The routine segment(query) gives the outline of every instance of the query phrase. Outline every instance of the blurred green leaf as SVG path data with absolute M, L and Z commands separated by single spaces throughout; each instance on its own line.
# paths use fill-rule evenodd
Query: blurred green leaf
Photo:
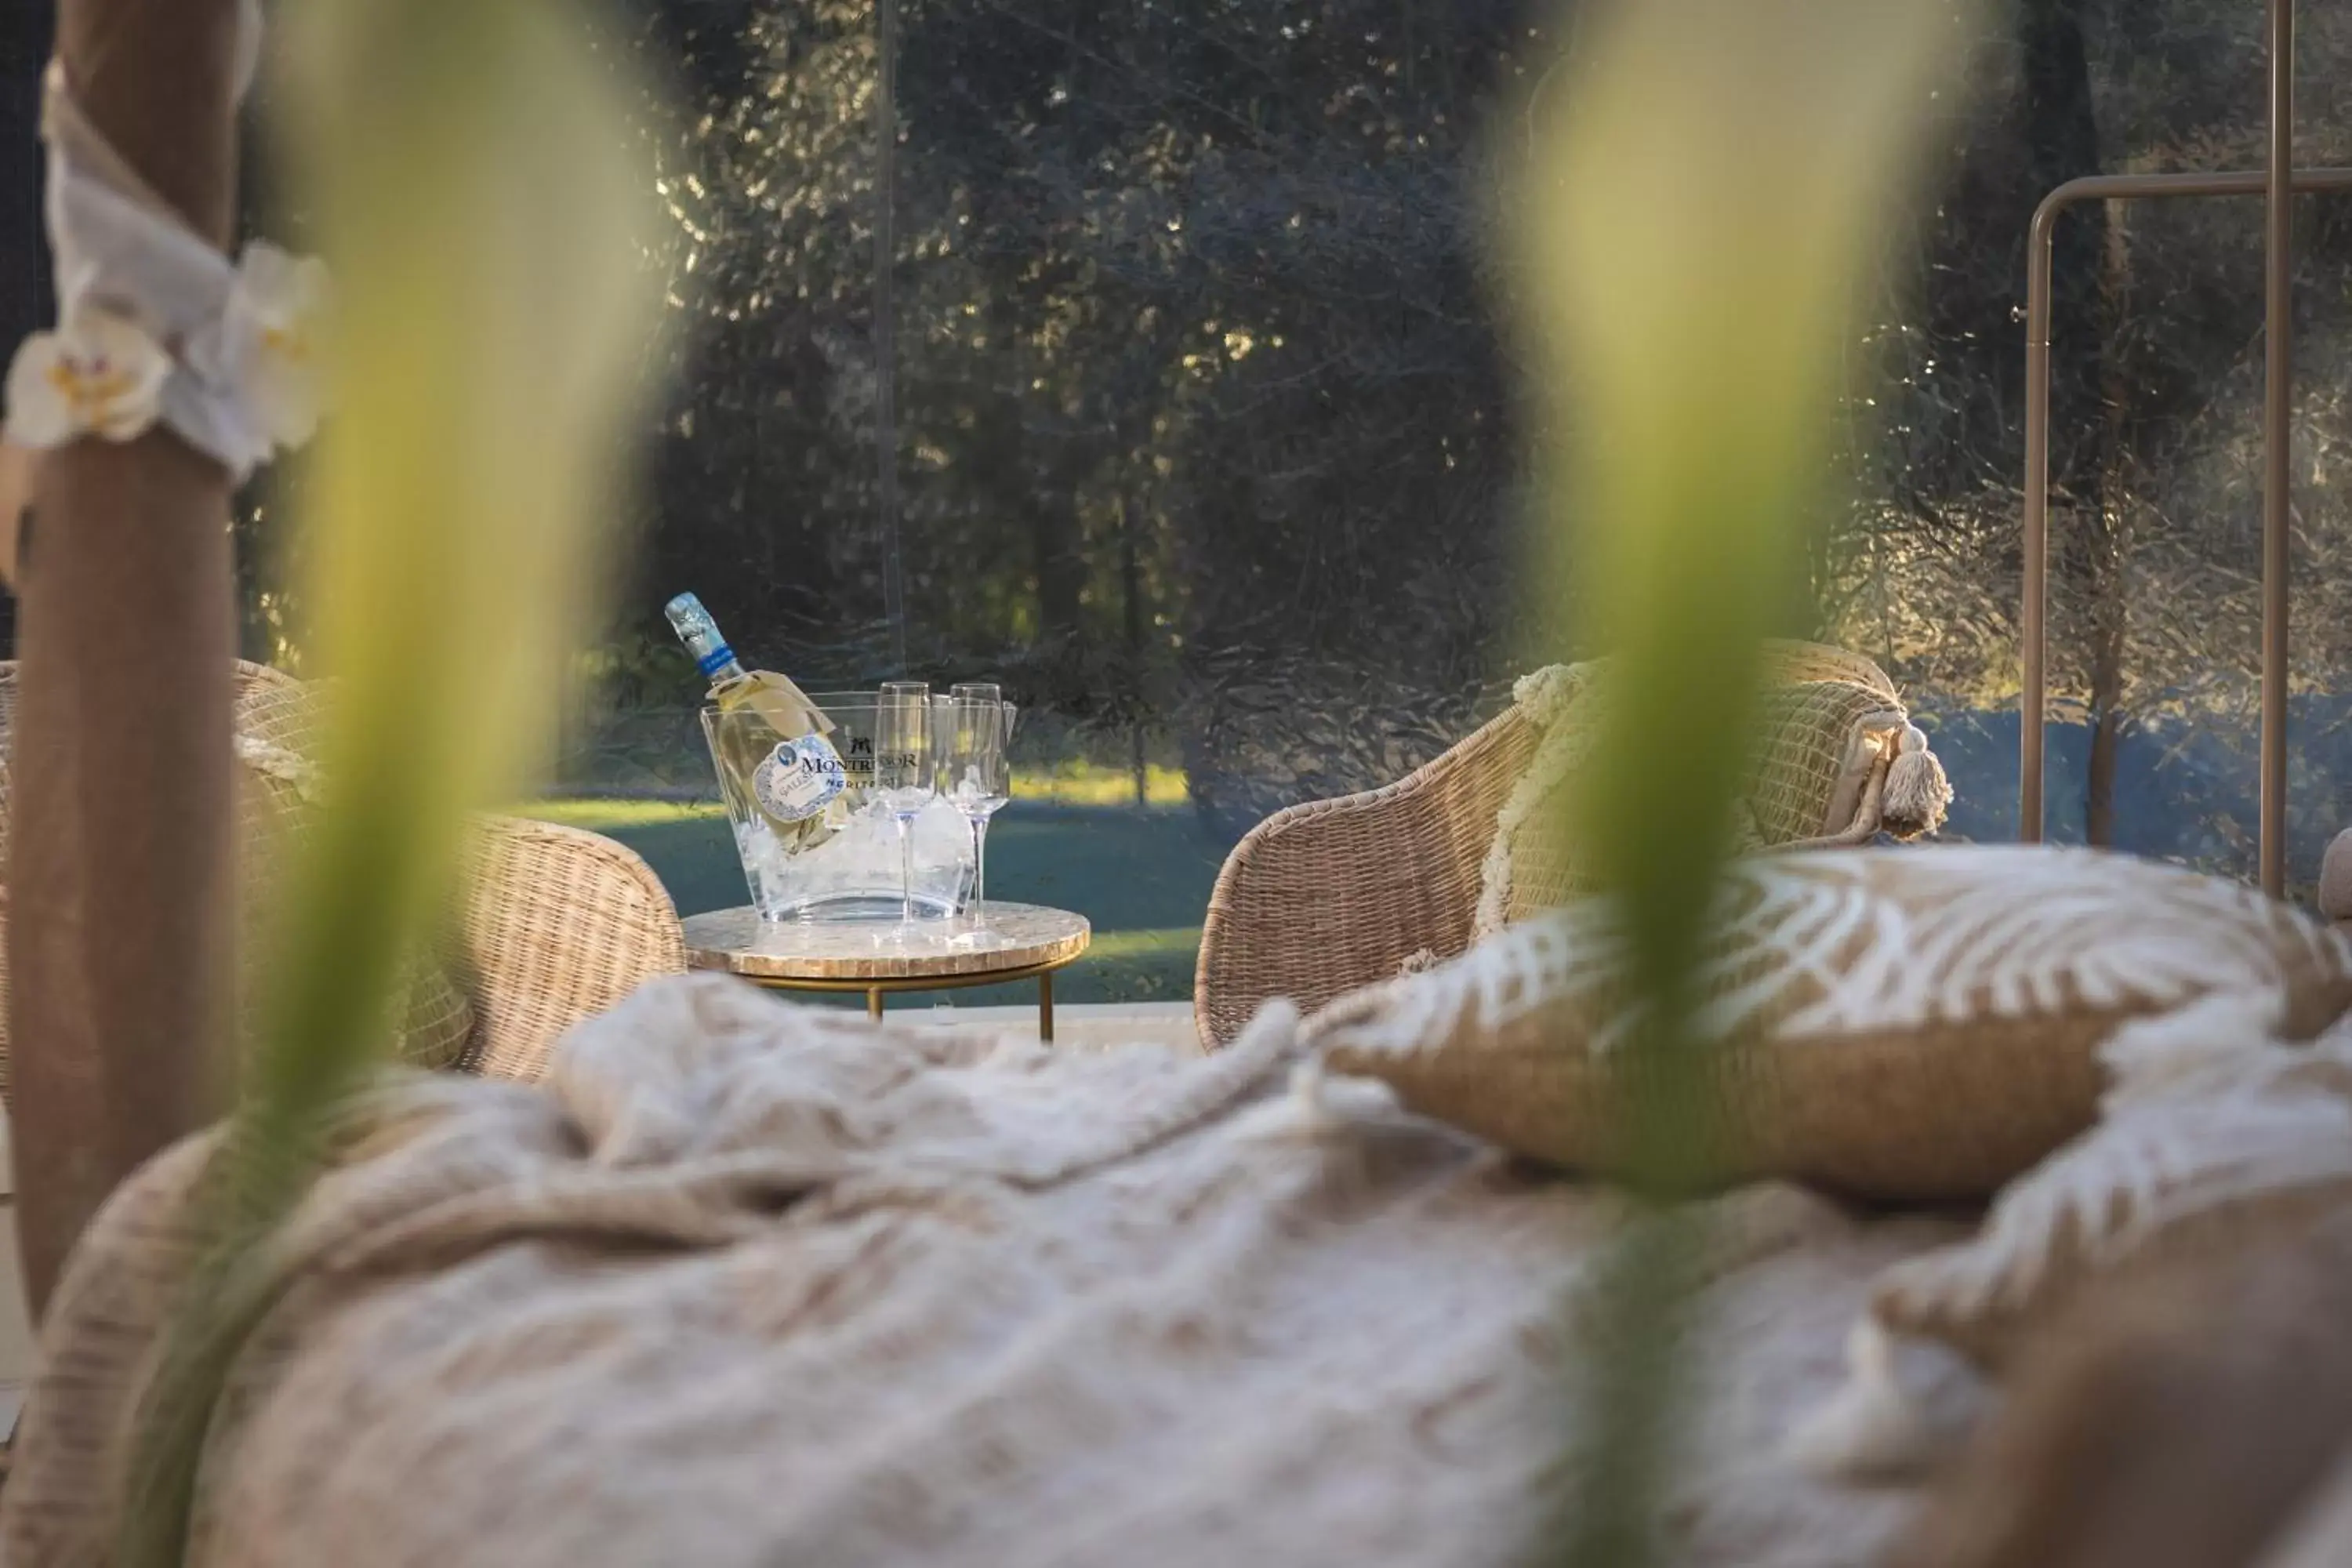
M 247 1076 L 205 1190 L 205 1251 L 175 1318 L 142 1419 L 119 1560 L 158 1566 L 181 1560 L 198 1455 L 222 1377 L 242 1338 L 267 1306 L 271 1234 L 314 1173 L 332 1107 L 382 1055 L 401 968 L 456 890 L 468 811 L 517 794 L 551 750 L 576 637 L 604 574 L 638 366 L 653 334 L 659 290 L 643 259 L 647 175 L 625 154 L 629 95 L 574 13 L 551 0 L 310 0 L 290 11 L 284 145 L 299 150 L 293 180 L 335 272 L 334 416 L 318 459 L 303 548 L 315 668 L 333 680 L 319 754 L 328 782 L 318 830 L 291 873 L 257 998 Z
M 1565 471 L 1553 475 L 1556 602 L 1573 601 L 1590 642 L 1615 655 L 1615 689 L 1577 823 L 1622 912 L 1633 975 L 1653 1010 L 1627 1075 L 1638 1185 L 1670 1202 L 1686 1193 L 1718 1106 L 1705 1054 L 1689 1036 L 1690 983 L 1728 835 L 1755 708 L 1761 639 L 1800 619 L 1805 526 L 1822 500 L 1837 394 L 1872 234 L 1895 204 L 1938 72 L 1951 58 L 1955 7 L 1939 0 L 1622 0 L 1589 23 L 1583 52 L 1530 108 L 1530 158 L 1519 190 L 1521 275 Z M 1596 1377 L 1570 1530 L 1573 1561 L 1614 1568 L 1645 1560 L 1652 1503 L 1670 1437 L 1682 1340 L 1705 1235 L 1690 1215 L 1671 1210 L 1631 1231 L 1611 1261 L 1599 1343 L 1615 1347 Z

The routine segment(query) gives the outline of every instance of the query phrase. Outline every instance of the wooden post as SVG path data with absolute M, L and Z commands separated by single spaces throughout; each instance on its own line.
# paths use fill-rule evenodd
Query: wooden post
M 8 931 L 15 1149 L 23 1260 L 36 1313 L 43 1308 L 68 1251 L 96 1208 L 131 1170 L 217 1110 L 219 1045 L 226 1034 L 230 921 L 231 660 L 235 650 L 228 478 L 219 467 L 161 427 L 127 445 L 87 439 L 43 460 L 20 579 L 20 687 L 16 717 Z M 59 0 L 57 49 L 73 91 L 99 132 L 199 232 L 226 247 L 234 214 L 236 0 Z

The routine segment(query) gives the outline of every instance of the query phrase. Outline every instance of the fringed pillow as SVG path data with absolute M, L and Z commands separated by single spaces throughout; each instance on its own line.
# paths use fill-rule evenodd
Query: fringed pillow
M 1540 910 L 1559 906 L 1589 890 L 1591 871 L 1554 826 L 1569 816 L 1568 792 L 1581 775 L 1600 731 L 1600 694 L 1592 689 L 1602 666 L 1598 662 L 1543 668 L 1519 679 L 1513 691 L 1519 712 L 1540 738 L 1526 768 L 1499 811 L 1495 834 L 1482 868 L 1480 898 L 1474 916 L 1472 941 L 1482 940 Z
M 2340 1024 L 2309 1045 L 2290 1045 L 2279 1037 L 2282 996 L 2273 992 L 2217 994 L 2176 1013 L 2125 1026 L 2098 1053 L 2110 1079 L 2097 1126 L 2005 1189 L 1976 1238 L 1898 1262 L 1874 1281 L 1867 1312 L 1850 1341 L 1848 1384 L 1791 1436 L 1796 1455 L 1814 1469 L 1848 1478 L 1916 1470 L 1958 1447 L 1982 1399 L 1969 1388 L 2009 1368 L 2015 1352 L 2105 1278 L 2127 1268 L 2231 1268 L 2255 1250 L 2294 1242 L 2326 1219 L 2352 1213 L 2352 1030 Z
M 1778 641 L 1767 647 L 1756 741 L 1746 765 L 1733 827 L 1738 853 L 1859 844 L 1882 830 L 1911 837 L 1940 826 L 1952 794 L 1940 768 L 1885 676 L 1867 658 L 1820 645 Z M 1611 702 L 1607 661 L 1538 670 L 1514 689 L 1520 711 L 1543 738 L 1501 810 L 1485 867 L 1471 937 L 1480 941 L 1538 912 L 1564 906 L 1596 890 L 1595 868 L 1567 828 Z
M 2352 1045 L 2334 1037 L 2293 1047 L 2273 1038 L 2274 999 L 2222 996 L 2178 1016 L 2126 1026 L 2102 1055 L 2116 1082 L 2103 1101 L 2101 1124 L 2003 1191 L 1977 1240 L 1904 1261 L 1874 1283 L 1871 1314 L 1893 1332 L 1942 1339 L 1987 1366 L 2000 1366 L 2023 1321 L 2053 1310 L 2088 1278 L 2149 1251 L 2177 1252 L 2236 1240 L 2255 1226 L 2305 1224 L 2315 1214 L 2352 1203 Z
M 2241 885 L 2168 866 L 2095 851 L 2011 846 L 1945 847 L 1927 852 L 1858 849 L 1748 859 L 1727 871 L 1697 986 L 1706 1002 L 1696 1026 L 1716 1045 L 1717 1147 L 1687 1152 L 1697 1173 L 1715 1184 L 1778 1176 L 1890 1201 L 1988 1195 L 2093 1123 L 2102 1084 L 2095 1048 L 2121 1025 L 2221 994 L 2275 998 L 2286 1037 L 2309 1038 L 2352 1005 L 2352 940 Z M 1510 929 L 1448 963 L 1339 999 L 1307 1024 L 1332 1068 L 1386 1079 L 1411 1106 L 1522 1152 L 1575 1169 L 1610 1173 L 1626 1170 L 1625 1054 L 1641 1024 L 1612 902 L 1592 900 Z

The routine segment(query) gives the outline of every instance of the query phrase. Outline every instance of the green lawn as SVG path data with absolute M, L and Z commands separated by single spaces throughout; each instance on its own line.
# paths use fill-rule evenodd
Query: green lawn
M 1186 1000 L 1190 997 L 1203 910 L 1224 853 L 1186 805 L 1141 806 L 1020 803 L 996 818 L 988 838 L 991 898 L 1054 905 L 1085 913 L 1095 925 L 1089 955 L 1056 978 L 1056 999 L 1076 1002 Z M 604 798 L 536 802 L 522 814 L 601 832 L 636 849 L 661 877 L 683 915 L 746 903 L 749 899 L 720 808 Z M 1033 999 L 1034 985 L 1017 984 L 940 994 L 967 1006 Z

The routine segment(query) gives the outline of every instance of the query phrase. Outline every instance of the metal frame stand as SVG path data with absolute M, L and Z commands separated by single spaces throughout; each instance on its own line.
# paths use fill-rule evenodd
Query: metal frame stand
M 2301 193 L 2352 190 L 2352 169 L 2294 170 L 2294 0 L 2269 0 L 2269 153 L 2266 169 L 2252 172 L 2092 176 L 2070 181 L 2048 194 L 2034 214 L 2029 238 L 2024 537 L 2019 837 L 2032 843 L 2044 837 L 2044 798 L 2051 320 L 2054 225 L 2067 209 L 2084 201 L 2254 195 L 2265 196 L 2265 310 L 2264 509 L 2263 536 L 2262 730 L 2258 857 L 2263 888 L 2275 898 L 2285 889 L 2285 807 L 2293 366 L 2293 195 Z

